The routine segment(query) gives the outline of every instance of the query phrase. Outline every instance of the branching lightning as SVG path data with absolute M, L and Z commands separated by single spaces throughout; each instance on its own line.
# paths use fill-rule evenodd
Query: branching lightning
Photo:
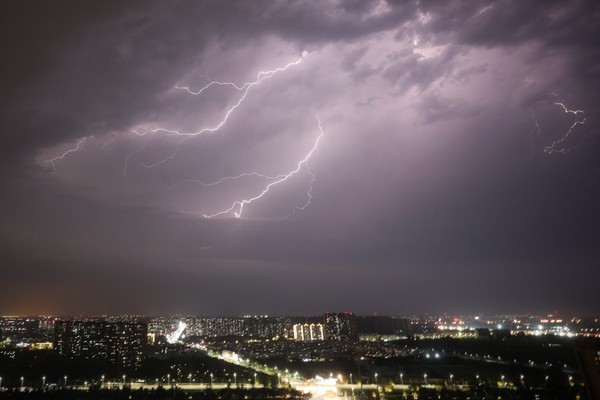
M 78 151 L 83 147 L 83 143 L 86 141 L 87 137 L 84 137 L 78 141 L 75 147 L 67 150 L 61 154 L 51 159 L 47 160 L 45 160 L 45 162 L 51 164 L 52 168 L 52 172 L 54 173 L 56 169 L 55 164 L 55 162 L 59 160 L 63 160 L 68 154 Z
M 291 213 L 286 216 L 287 217 L 291 216 L 292 215 L 296 212 L 305 210 L 310 204 L 312 200 L 312 197 L 313 185 L 316 180 L 316 178 L 310 169 L 310 167 L 307 162 L 306 167 L 307 174 L 310 176 L 309 187 L 306 197 L 306 202 L 301 206 L 297 206 L 293 208 Z
M 541 132 L 541 127 L 540 129 L 539 123 L 536 117 L 535 112 L 532 111 L 531 116 L 536 126 L 532 128 L 529 133 L 529 140 L 531 147 L 531 153 L 527 161 L 531 160 L 534 157 L 535 153 L 535 136 L 539 137 Z
M 181 132 L 177 130 L 162 128 L 147 129 L 142 131 L 138 130 L 131 131 L 138 136 L 146 136 L 150 134 L 160 134 L 160 137 L 169 136 L 179 136 L 180 140 L 176 145 L 174 151 L 167 157 L 156 162 L 142 165 L 147 168 L 152 168 L 165 163 L 175 157 L 179 150 L 181 145 L 189 138 L 203 135 L 213 133 L 221 129 L 227 122 L 229 118 L 242 104 L 246 99 L 249 92 L 253 87 L 258 86 L 278 73 L 283 72 L 301 63 L 308 53 L 304 51 L 300 58 L 281 67 L 265 71 L 260 71 L 254 81 L 246 82 L 241 85 L 230 82 L 217 81 L 208 79 L 209 83 L 196 91 L 187 86 L 175 86 L 175 89 L 185 91 L 191 95 L 196 96 L 201 94 L 213 86 L 221 86 L 232 87 L 241 94 L 237 101 L 225 112 L 224 116 L 216 125 L 202 128 L 194 132 Z M 136 153 L 140 153 L 136 151 L 128 156 L 128 160 Z
M 564 112 L 568 114 L 569 113 L 576 115 L 577 115 L 580 113 L 585 113 L 585 111 L 581 110 L 571 110 L 566 107 L 563 103 L 559 102 L 556 102 L 553 104 L 561 106 L 563 108 Z
M 176 155 L 182 142 L 180 142 L 171 154 L 167 157 L 163 159 L 153 163 L 148 164 L 144 163 L 140 164 L 143 166 L 148 169 L 153 168 L 166 162 L 174 158 Z
M 128 171 L 128 167 L 130 160 L 134 155 L 139 153 L 143 151 L 146 146 L 149 140 L 145 140 L 142 145 L 142 146 L 128 154 L 125 159 L 123 171 L 123 176 L 126 176 Z
M 574 122 L 563 136 L 544 148 L 544 153 L 548 154 L 559 153 L 565 154 L 567 153 L 577 146 L 567 147 L 563 146 L 567 141 L 571 135 L 574 129 L 579 125 L 585 125 L 586 118 L 581 119 Z M 567 108 L 564 104 L 559 102 L 555 102 L 554 104 L 561 106 L 566 114 L 572 114 L 576 116 L 581 113 L 586 113 L 582 110 L 572 110 Z
M 238 100 L 228 109 L 221 120 L 215 125 L 211 127 L 206 127 L 194 132 L 181 132 L 177 130 L 173 130 L 164 128 L 158 128 L 146 130 L 144 132 L 134 131 L 138 136 L 144 136 L 153 133 L 162 133 L 168 136 L 197 136 L 217 131 L 225 125 L 230 116 L 245 100 L 251 88 L 259 85 L 266 80 L 274 76 L 276 73 L 285 71 L 292 67 L 301 63 L 304 58 L 308 53 L 305 51 L 300 58 L 282 67 L 266 71 L 260 71 L 254 81 L 247 82 L 240 86 L 230 82 L 211 81 L 206 85 L 197 91 L 193 91 L 188 87 L 175 86 L 176 89 L 183 90 L 192 95 L 199 95 L 208 89 L 213 86 L 229 86 L 233 87 L 238 91 L 242 93 Z
M 200 186 L 209 187 L 217 186 L 224 182 L 234 180 L 238 180 L 249 177 L 256 177 L 263 178 L 269 180 L 274 180 L 279 179 L 284 177 L 285 175 L 272 176 L 253 171 L 254 172 L 244 173 L 234 176 L 230 176 L 222 178 L 214 182 L 207 183 L 197 179 L 187 179 L 177 183 L 170 187 L 169 190 L 172 190 L 179 186 L 184 185 L 182 184 L 192 183 L 200 185 Z
M 287 70 L 301 63 L 308 53 L 303 51 L 301 57 L 283 66 L 268 70 L 260 70 L 254 80 L 240 84 L 206 78 L 208 83 L 199 89 L 195 90 L 188 86 L 175 86 L 176 90 L 187 92 L 190 96 L 199 96 L 215 87 L 225 87 L 232 88 L 238 93 L 232 103 L 224 110 L 221 118 L 212 125 L 202 127 L 194 131 L 182 131 L 161 127 L 150 129 L 141 129 L 131 130 L 135 137 L 143 138 L 143 143 L 132 151 L 125 157 L 122 174 L 127 177 L 130 164 L 136 157 L 146 149 L 149 141 L 166 137 L 174 137 L 176 142 L 174 150 L 166 158 L 150 163 L 137 162 L 142 166 L 149 169 L 167 162 L 176 156 L 182 144 L 192 138 L 216 132 L 223 128 L 230 118 L 236 111 L 249 97 L 250 91 L 279 73 Z M 277 186 L 282 184 L 301 172 L 305 171 L 309 178 L 306 194 L 306 200 L 302 205 L 293 207 L 291 212 L 288 216 L 305 209 L 310 205 L 313 198 L 313 191 L 316 178 L 309 165 L 309 161 L 317 150 L 324 133 L 319 116 L 317 118 L 319 133 L 310 149 L 291 171 L 277 175 L 271 175 L 254 171 L 246 172 L 233 176 L 227 176 L 213 182 L 204 182 L 194 179 L 186 179 L 168 188 L 168 192 L 183 184 L 190 183 L 197 184 L 204 187 L 214 187 L 229 181 L 235 181 L 253 178 L 258 178 L 262 182 L 254 194 L 248 197 L 239 199 L 222 209 L 211 214 L 201 214 L 205 218 L 212 218 L 230 215 L 240 219 L 246 207 L 264 197 Z M 72 148 L 53 158 L 46 161 L 51 164 L 54 172 L 56 161 L 64 159 L 67 155 L 81 149 L 87 137 L 84 137 Z M 102 150 L 117 138 L 113 136 L 102 145 Z
M 111 143 L 117 139 L 116 136 L 113 135 L 113 136 L 103 143 L 102 148 L 102 150 L 106 149 L 107 146 Z
M 557 149 L 557 147 L 567 141 L 574 129 L 578 125 L 583 125 L 586 120 L 585 118 L 580 121 L 575 121 L 570 127 L 563 137 L 555 141 L 550 145 L 545 147 L 544 150 L 545 153 L 550 154 L 557 152 L 559 152 L 563 154 L 567 153 L 575 147 L 562 147 Z
M 203 214 L 203 217 L 208 218 L 212 218 L 228 214 L 232 214 L 237 218 L 241 218 L 243 213 L 244 207 L 265 196 L 273 187 L 286 181 L 298 173 L 304 168 L 306 169 L 311 178 L 309 185 L 309 190 L 307 193 L 307 202 L 301 207 L 294 208 L 303 210 L 310 204 L 312 197 L 313 184 L 315 180 L 315 176 L 311 172 L 308 165 L 308 161 L 317 149 L 321 138 L 324 134 L 319 117 L 317 115 L 318 126 L 320 133 L 315 141 L 314 145 L 301 161 L 298 162 L 295 169 L 266 185 L 257 195 L 245 199 L 237 200 L 226 209 L 217 212 L 213 214 Z

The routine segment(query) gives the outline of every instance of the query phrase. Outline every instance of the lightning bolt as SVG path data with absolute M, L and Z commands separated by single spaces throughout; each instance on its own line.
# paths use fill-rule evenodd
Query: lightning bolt
M 52 173 L 54 173 L 56 169 L 55 162 L 59 160 L 63 160 L 68 154 L 78 151 L 83 147 L 83 143 L 86 141 L 87 137 L 84 137 L 78 141 L 75 147 L 67 150 L 61 154 L 51 159 L 47 160 L 45 160 L 45 162 L 51 164 L 52 168 Z
M 312 197 L 313 185 L 316 180 L 316 178 L 313 173 L 312 173 L 308 164 L 307 162 L 306 167 L 307 174 L 310 176 L 309 186 L 309 190 L 307 192 L 307 199 L 305 203 L 301 206 L 297 206 L 293 208 L 291 213 L 290 213 L 285 217 L 289 217 L 296 213 L 297 212 L 305 210 L 310 204 L 312 200 Z
M 148 142 L 147 138 L 143 143 L 142 146 L 128 154 L 125 159 L 123 171 L 123 176 L 127 176 L 128 169 L 129 163 L 131 159 L 134 155 L 139 153 L 143 151 L 146 146 Z
M 228 208 L 213 214 L 203 214 L 203 218 L 212 218 L 232 213 L 237 218 L 241 218 L 243 213 L 244 207 L 262 198 L 274 187 L 286 181 L 298 173 L 305 167 L 311 178 L 307 195 L 308 198 L 306 203 L 301 207 L 295 207 L 298 209 L 303 210 L 310 204 L 312 197 L 313 184 L 315 179 L 308 166 L 308 161 L 317 149 L 320 141 L 324 134 L 319 116 L 316 116 L 318 124 L 318 128 L 320 133 L 317 137 L 313 146 L 303 159 L 298 162 L 295 169 L 291 171 L 266 185 L 258 194 L 251 197 L 233 202 Z
M 234 176 L 230 176 L 222 178 L 217 181 L 208 183 L 195 179 L 187 179 L 177 183 L 171 186 L 168 190 L 172 190 L 177 187 L 187 183 L 192 183 L 197 184 L 201 186 L 207 187 L 211 187 L 219 185 L 224 182 L 232 180 L 238 180 L 249 177 L 256 177 L 263 178 L 269 180 L 274 180 L 279 179 L 284 177 L 286 175 L 280 174 L 282 175 L 272 176 L 253 171 L 254 172 L 244 173 Z
M 552 154 L 558 152 L 564 154 L 569 152 L 577 146 L 567 147 L 562 146 L 569 138 L 575 128 L 579 125 L 584 125 L 587 118 L 583 118 L 583 120 L 578 120 L 574 122 L 563 136 L 549 145 L 544 147 L 544 153 L 548 154 Z M 571 110 L 567 108 L 564 104 L 559 102 L 555 102 L 554 104 L 561 106 L 566 114 L 572 114 L 576 116 L 581 113 L 586 113 L 582 110 Z
M 108 139 L 108 140 L 104 142 L 102 146 L 102 150 L 103 150 L 111 143 L 117 139 L 115 135 L 112 135 L 112 137 Z
M 202 128 L 194 132 L 182 132 L 175 130 L 163 128 L 159 128 L 139 130 L 132 130 L 133 133 L 141 137 L 151 134 L 160 134 L 159 137 L 170 136 L 177 136 L 181 137 L 174 150 L 169 156 L 156 162 L 142 165 L 147 168 L 152 168 L 167 162 L 175 157 L 179 150 L 181 145 L 189 138 L 207 134 L 213 133 L 221 129 L 227 122 L 229 118 L 242 104 L 246 99 L 250 90 L 254 87 L 258 86 L 278 73 L 283 72 L 301 63 L 308 54 L 305 50 L 300 58 L 285 65 L 271 70 L 259 71 L 255 80 L 238 85 L 232 82 L 225 82 L 212 80 L 208 78 L 209 83 L 196 91 L 187 86 L 175 86 L 175 89 L 185 91 L 191 95 L 197 96 L 214 86 L 221 86 L 232 87 L 241 94 L 237 100 L 225 113 L 222 119 L 216 125 Z M 128 159 L 139 152 L 139 150 L 128 156 Z
M 150 164 L 142 163 L 141 165 L 148 169 L 153 168 L 166 162 L 174 158 L 176 155 L 182 142 L 180 142 L 171 154 L 167 157 L 163 159 L 156 162 Z
M 165 158 L 152 163 L 138 163 L 146 168 L 152 168 L 162 164 L 174 158 L 185 141 L 195 137 L 211 134 L 220 130 L 249 97 L 251 90 L 259 86 L 276 75 L 296 66 L 302 62 L 308 54 L 305 50 L 299 58 L 280 67 L 268 70 L 262 70 L 258 72 L 254 80 L 239 84 L 206 78 L 209 82 L 196 91 L 188 86 L 175 86 L 176 90 L 184 91 L 193 96 L 199 96 L 215 87 L 224 87 L 231 88 L 238 93 L 217 122 L 194 131 L 182 131 L 161 127 L 150 129 L 143 128 L 131 131 L 138 138 L 143 138 L 142 145 L 130 152 L 125 158 L 123 166 L 123 175 L 126 176 L 134 159 L 147 148 L 149 141 L 165 137 L 176 137 L 176 144 L 171 154 Z M 274 190 L 276 186 L 281 185 L 304 170 L 309 178 L 306 200 L 302 205 L 293 207 L 290 215 L 306 209 L 311 203 L 313 196 L 314 185 L 316 178 L 309 165 L 310 159 L 317 150 L 324 132 L 320 119 L 316 116 L 319 133 L 310 149 L 296 165 L 294 169 L 280 175 L 270 175 L 254 171 L 242 173 L 238 175 L 225 177 L 213 182 L 204 182 L 194 179 L 188 179 L 175 184 L 167 190 L 172 190 L 185 183 L 192 183 L 207 187 L 214 187 L 229 181 L 235 181 L 253 178 L 260 178 L 264 182 L 252 196 L 236 200 L 226 208 L 211 214 L 201 214 L 205 218 L 215 218 L 221 216 L 232 215 L 236 218 L 241 218 L 246 207 L 251 204 L 261 199 Z M 55 169 L 55 161 L 62 159 L 69 154 L 79 150 L 87 138 L 87 137 L 80 140 L 75 147 L 47 161 Z M 103 144 L 102 149 L 106 148 L 115 138 L 114 136 Z
M 563 143 L 568 139 L 572 132 L 574 128 L 578 125 L 583 125 L 586 120 L 585 118 L 580 121 L 575 121 L 568 130 L 563 137 L 555 141 L 550 145 L 545 147 L 543 151 L 547 154 L 551 154 L 557 152 L 561 152 L 559 153 L 565 154 L 572 150 L 575 147 L 565 147 L 558 149 L 555 147 Z
M 563 103 L 559 102 L 556 102 L 553 104 L 561 106 L 563 108 L 564 112 L 568 114 L 569 113 L 576 115 L 580 113 L 585 113 L 585 111 L 581 110 L 571 110 L 566 107 Z
M 531 116 L 534 122 L 535 126 L 530 131 L 528 136 L 531 147 L 531 153 L 527 161 L 531 160 L 534 157 L 535 153 L 535 136 L 539 137 L 541 132 L 541 128 L 540 127 L 534 111 L 531 111 Z
M 260 71 L 254 81 L 247 82 L 240 86 L 230 82 L 211 81 L 198 91 L 194 91 L 187 87 L 175 86 L 176 89 L 184 90 L 193 95 L 199 95 L 208 89 L 213 86 L 230 86 L 235 88 L 241 95 L 238 99 L 226 112 L 221 120 L 215 125 L 211 127 L 206 127 L 194 132 L 181 132 L 177 130 L 173 130 L 164 128 L 158 128 L 146 130 L 144 132 L 132 131 L 141 137 L 153 133 L 163 133 L 168 136 L 197 136 L 218 131 L 224 126 L 232 113 L 243 103 L 251 89 L 259 85 L 266 80 L 271 78 L 276 74 L 287 70 L 301 63 L 308 53 L 305 50 L 300 58 L 283 66 L 272 70 L 264 71 Z

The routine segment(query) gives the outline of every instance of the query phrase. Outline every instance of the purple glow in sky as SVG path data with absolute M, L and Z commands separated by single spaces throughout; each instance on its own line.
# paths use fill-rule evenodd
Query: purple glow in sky
M 600 5 L 594 1 L 320 1 L 82 2 L 61 0 L 50 5 L 26 1 L 1 5 L 4 91 L 0 101 L 4 143 L 0 148 L 2 195 L 0 313 L 101 313 L 306 314 L 337 310 L 389 314 L 432 312 L 525 312 L 534 311 L 593 312 L 600 306 L 595 285 L 599 278 L 600 166 L 597 111 L 600 105 Z

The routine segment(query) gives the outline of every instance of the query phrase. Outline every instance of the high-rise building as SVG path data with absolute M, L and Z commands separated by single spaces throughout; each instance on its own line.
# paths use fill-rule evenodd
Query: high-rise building
M 184 319 L 187 325 L 186 332 L 186 336 L 199 336 L 208 337 L 231 336 L 266 338 L 271 338 L 284 337 L 286 318 L 261 316 L 229 317 L 199 317 L 189 316 Z M 150 332 L 158 334 L 164 334 L 174 329 L 175 321 L 161 321 L 157 319 L 151 322 Z
M 107 360 L 114 364 L 124 371 L 133 371 L 141 365 L 147 340 L 147 324 L 139 322 L 125 322 L 87 321 L 74 321 L 62 320 L 55 323 L 54 349 L 60 354 L 74 358 L 79 358 L 103 360 Z
M 385 316 L 356 316 L 357 324 L 357 329 L 360 334 L 382 334 L 386 335 L 399 334 L 409 334 L 411 330 L 410 327 L 410 321 L 405 318 L 400 318 Z
M 306 341 L 321 341 L 325 339 L 324 329 L 323 324 L 307 323 L 302 324 L 293 324 L 293 336 L 295 340 Z
M 359 339 L 357 328 L 356 318 L 354 314 L 349 312 L 344 313 L 326 313 L 324 316 L 326 336 L 327 340 L 345 342 L 357 342 Z

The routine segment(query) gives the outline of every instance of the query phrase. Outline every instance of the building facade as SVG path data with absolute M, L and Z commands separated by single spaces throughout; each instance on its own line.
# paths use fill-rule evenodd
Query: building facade
M 325 329 L 326 340 L 342 342 L 358 342 L 359 338 L 357 327 L 356 317 L 353 313 L 348 312 L 344 313 L 328 313 L 324 315 Z
M 307 323 L 302 324 L 293 324 L 293 337 L 295 340 L 306 341 L 321 341 L 325 339 L 325 336 L 323 324 Z
M 147 335 L 148 331 L 147 324 L 139 322 L 120 322 L 65 320 L 60 320 L 55 323 L 54 349 L 60 354 L 73 358 L 79 358 L 109 361 L 124 371 L 134 371 L 140 367 L 147 342 Z

